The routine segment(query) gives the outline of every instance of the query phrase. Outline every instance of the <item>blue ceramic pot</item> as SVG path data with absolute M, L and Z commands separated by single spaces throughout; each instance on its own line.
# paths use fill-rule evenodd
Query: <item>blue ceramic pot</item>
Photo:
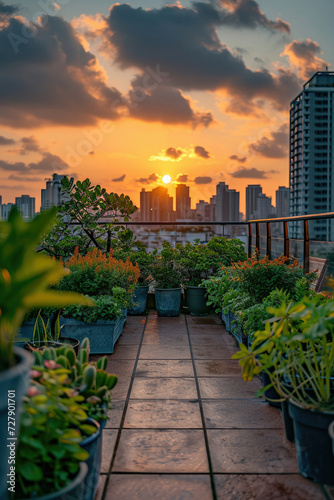
M 180 312 L 181 302 L 181 288 L 162 289 L 157 288 L 155 291 L 155 296 L 156 308 L 158 316 L 171 317 L 179 316 Z
M 145 311 L 147 306 L 147 302 L 149 286 L 147 285 L 143 285 L 145 286 L 137 286 L 134 293 L 133 294 L 132 299 L 135 304 L 133 308 L 129 310 L 129 314 L 132 315 L 140 315 L 144 314 Z

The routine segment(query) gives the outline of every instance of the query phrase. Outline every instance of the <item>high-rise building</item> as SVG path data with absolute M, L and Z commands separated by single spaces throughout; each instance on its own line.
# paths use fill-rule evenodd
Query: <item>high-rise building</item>
M 226 222 L 239 221 L 239 192 L 233 189 L 229 189 L 228 185 L 225 184 L 225 182 L 220 182 L 216 187 L 216 220 L 217 222 L 221 221 Z M 234 230 L 235 232 L 235 227 L 229 226 L 231 227 L 224 228 L 218 225 L 216 229 L 217 234 L 223 234 L 233 236 Z
M 20 197 L 16 197 L 15 200 L 15 204 L 18 208 L 21 215 L 23 219 L 28 220 L 32 220 L 35 216 L 35 198 L 33 198 L 28 195 L 23 195 Z
M 14 205 L 13 203 L 8 203 L 6 204 L 2 204 L 1 207 L 1 219 L 6 221 L 7 220 L 11 210 Z
M 140 194 L 140 205 L 141 221 L 173 221 L 175 218 L 175 214 L 173 211 L 173 198 L 168 195 L 168 189 L 161 186 L 159 186 L 147 193 L 143 188 Z
M 208 214 L 209 216 L 209 212 L 210 206 L 208 202 L 203 200 L 199 200 L 199 201 L 196 205 L 196 220 L 201 221 L 208 221 L 209 219 Z
M 256 203 L 256 209 L 253 215 L 255 219 L 264 219 L 271 218 L 275 217 L 275 210 L 273 206 L 272 205 L 272 198 L 267 196 L 263 193 L 261 193 L 257 196 Z
M 2 201 L 2 197 L 0 194 L 0 208 L 1 210 Z
M 259 185 L 248 185 L 246 188 L 246 220 L 251 220 L 255 218 L 255 212 L 257 208 L 257 199 L 258 195 L 262 193 L 262 187 Z
M 214 222 L 216 219 L 216 195 L 213 195 L 210 199 L 210 218 L 209 216 L 210 221 Z
M 307 214 L 330 212 L 334 211 L 334 170 L 333 159 L 334 137 L 333 133 L 334 111 L 334 72 L 317 72 L 303 87 L 302 92 L 290 103 L 290 215 L 295 216 Z M 310 228 L 310 239 L 334 240 L 334 220 L 328 219 L 323 219 L 318 221 L 313 221 Z M 303 238 L 303 229 L 301 223 L 293 223 L 291 237 L 296 238 Z
M 279 218 L 288 217 L 289 215 L 289 195 L 290 191 L 289 188 L 283 186 L 279 186 L 279 188 L 276 192 L 276 217 Z
M 216 221 L 239 221 L 239 192 L 233 189 L 229 189 L 228 185 L 225 184 L 225 182 L 220 182 L 216 187 Z
M 65 201 L 64 197 L 61 192 L 61 181 L 64 176 L 65 175 L 53 174 L 52 179 L 47 179 L 46 188 L 41 190 L 41 211 L 47 210 L 53 206 L 58 206 L 64 201 Z
M 191 199 L 189 195 L 189 187 L 184 184 L 178 184 L 176 187 L 176 219 L 186 219 L 190 218 L 191 203 Z

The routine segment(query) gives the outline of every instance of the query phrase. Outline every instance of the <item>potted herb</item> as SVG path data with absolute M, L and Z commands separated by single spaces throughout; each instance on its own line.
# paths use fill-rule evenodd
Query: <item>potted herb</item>
M 178 316 L 180 312 L 181 302 L 181 286 L 183 273 L 183 269 L 174 258 L 174 252 L 170 245 L 164 242 L 162 251 L 160 256 L 157 257 L 155 263 L 151 265 L 151 270 L 154 281 L 155 291 L 155 297 L 156 309 L 159 316 Z
M 246 380 L 251 379 L 253 375 L 265 371 L 269 376 L 271 384 L 284 400 L 288 400 L 289 413 L 293 420 L 294 431 L 299 469 L 301 474 L 323 484 L 333 484 L 334 457 L 328 429 L 334 417 L 334 302 L 322 303 L 322 297 L 314 296 L 296 303 L 282 304 L 280 308 L 269 310 L 275 316 L 266 323 L 266 329 L 256 334 L 251 350 L 243 349 L 232 358 L 240 358 L 240 363 L 243 367 L 243 375 Z
M 28 374 L 33 361 L 31 354 L 23 349 L 15 348 L 13 344 L 20 326 L 26 313 L 34 307 L 52 306 L 61 307 L 70 303 L 80 303 L 91 305 L 92 301 L 75 293 L 65 293 L 61 294 L 47 288 L 52 284 L 60 280 L 65 271 L 62 265 L 46 257 L 36 253 L 35 249 L 41 236 L 51 228 L 55 218 L 56 209 L 41 214 L 32 221 L 28 223 L 23 222 L 16 207 L 14 207 L 7 222 L 0 222 L 0 368 L 0 382 L 1 386 L 0 409 L 0 455 L 2 459 L 0 463 L 0 498 L 6 498 L 7 494 L 6 475 L 9 471 L 7 442 L 8 432 L 8 406 L 10 402 L 12 408 L 10 432 L 16 434 L 19 424 L 18 418 L 20 411 L 21 399 L 27 388 L 29 378 Z

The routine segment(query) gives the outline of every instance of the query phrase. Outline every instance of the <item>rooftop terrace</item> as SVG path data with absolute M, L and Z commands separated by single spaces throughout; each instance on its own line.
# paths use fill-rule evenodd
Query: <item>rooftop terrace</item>
M 226 332 L 219 317 L 214 315 L 197 317 L 182 314 L 177 318 L 160 318 L 153 311 L 146 317 L 128 317 L 127 324 L 113 354 L 109 356 L 108 371 L 118 374 L 119 380 L 113 392 L 113 406 L 104 434 L 102 471 L 96 500 L 265 500 L 312 500 L 334 498 L 333 491 L 315 484 L 299 476 L 294 446 L 285 439 L 280 411 L 262 400 L 254 398 L 254 394 L 261 384 L 259 378 L 248 383 L 241 380 L 239 363 L 230 359 L 237 348 L 235 339 Z

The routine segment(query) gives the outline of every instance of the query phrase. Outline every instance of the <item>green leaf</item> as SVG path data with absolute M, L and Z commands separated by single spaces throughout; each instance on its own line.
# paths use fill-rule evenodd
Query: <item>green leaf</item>
M 20 473 L 27 481 L 34 482 L 38 482 L 42 480 L 43 478 L 43 473 L 41 468 L 35 464 L 31 462 L 27 462 L 25 463 L 20 465 Z

